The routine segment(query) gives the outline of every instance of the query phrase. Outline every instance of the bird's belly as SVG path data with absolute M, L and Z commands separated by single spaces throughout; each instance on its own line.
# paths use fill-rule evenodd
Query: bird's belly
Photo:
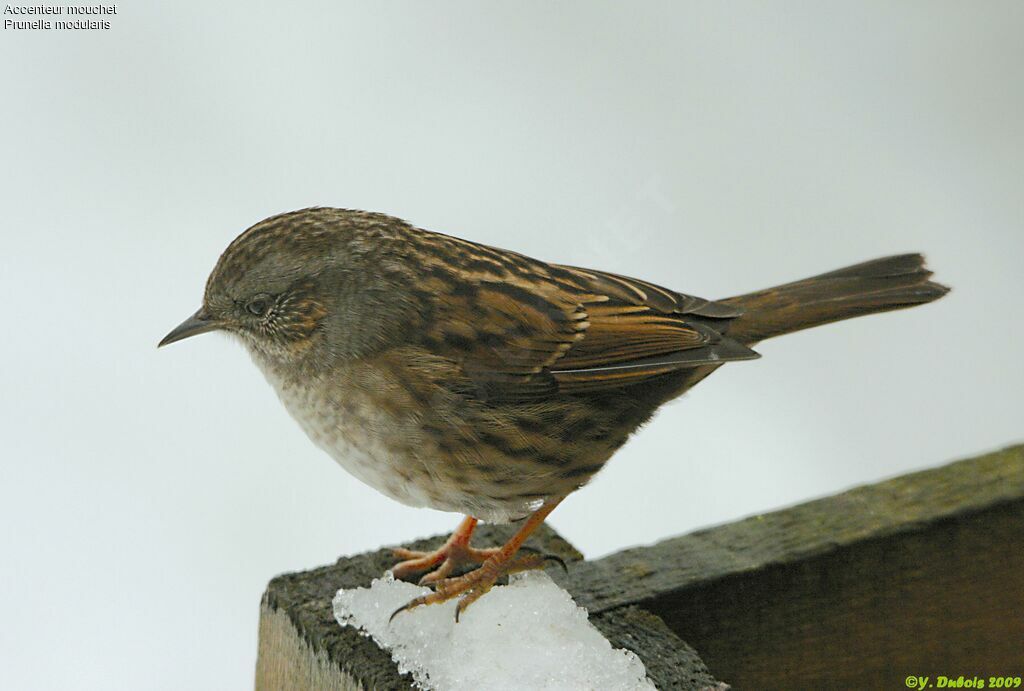
M 574 454 L 579 445 L 548 439 L 548 449 L 512 449 L 516 436 L 506 442 L 500 433 L 508 431 L 507 415 L 464 417 L 468 407 L 446 404 L 443 396 L 433 396 L 430 407 L 416 406 L 403 395 L 403 388 L 364 363 L 358 370 L 337 373 L 328 383 L 280 378 L 269 367 L 263 370 L 287 409 L 310 438 L 353 476 L 389 497 L 407 505 L 468 514 L 489 522 L 506 522 L 528 515 L 542 500 L 574 491 L 598 469 L 612 450 L 602 448 L 586 456 L 587 474 L 580 474 L 572 456 L 556 456 L 559 449 Z
M 397 419 L 354 391 L 346 391 L 343 402 L 316 387 L 288 384 L 268 375 L 283 404 L 310 439 L 329 454 L 335 461 L 356 478 L 396 501 L 412 506 L 454 510 L 445 500 L 445 488 L 439 484 L 427 465 L 416 457 L 414 449 L 416 430 L 411 421 Z

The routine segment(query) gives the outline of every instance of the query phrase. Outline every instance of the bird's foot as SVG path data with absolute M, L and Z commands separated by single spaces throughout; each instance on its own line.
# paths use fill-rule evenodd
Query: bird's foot
M 459 597 L 455 617 L 458 622 L 461 612 L 490 589 L 501 576 L 542 567 L 546 561 L 553 560 L 565 568 L 565 562 L 557 556 L 531 551 L 525 554 L 520 553 L 524 542 L 564 497 L 559 496 L 548 500 L 530 516 L 513 536 L 499 549 L 476 549 L 469 547 L 469 541 L 477 521 L 468 515 L 440 549 L 430 552 L 420 552 L 402 549 L 394 550 L 397 557 L 406 559 L 391 570 L 396 577 L 418 572 L 440 565 L 421 579 L 421 583 L 434 584 L 434 591 L 413 600 L 391 614 L 391 619 L 401 612 L 423 605 L 440 603 Z M 456 567 L 466 563 L 480 563 L 479 567 L 460 576 L 448 577 Z
M 459 597 L 455 612 L 455 621 L 459 621 L 460 615 L 467 607 L 491 589 L 500 577 L 514 573 L 540 568 L 549 560 L 553 559 L 565 565 L 560 558 L 540 553 L 520 554 L 516 556 L 504 557 L 499 550 L 475 550 L 479 552 L 493 552 L 482 563 L 480 567 L 461 576 L 450 578 L 436 578 L 431 581 L 434 585 L 434 591 L 414 599 L 392 613 L 391 620 L 400 613 L 422 605 L 438 604 Z M 442 569 L 438 568 L 434 574 Z
M 404 560 L 394 565 L 391 570 L 396 579 L 407 580 L 416 574 L 427 572 L 419 580 L 419 585 L 429 585 L 446 579 L 454 573 L 469 565 L 481 565 L 500 550 L 496 548 L 476 549 L 455 539 L 450 539 L 437 549 L 427 552 L 397 548 L 392 551 L 396 557 Z

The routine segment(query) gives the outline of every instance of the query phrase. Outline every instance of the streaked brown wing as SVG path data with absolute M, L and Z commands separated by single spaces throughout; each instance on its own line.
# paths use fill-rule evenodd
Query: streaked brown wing
M 500 388 L 503 395 L 542 395 L 555 392 L 591 391 L 637 383 L 681 368 L 758 357 L 755 352 L 721 334 L 714 326 L 723 325 L 740 313 L 735 307 L 677 293 L 644 281 L 580 268 L 545 264 L 521 255 L 436 234 L 423 234 L 419 243 L 433 309 L 423 341 L 430 350 L 460 362 L 468 377 L 486 389 Z
M 550 368 L 563 391 L 583 391 L 630 384 L 683 368 L 760 357 L 757 353 L 724 335 L 715 326 L 723 328 L 742 312 L 733 306 L 675 292 L 648 282 L 619 275 L 572 267 L 560 267 L 577 274 L 588 290 L 601 294 L 608 299 L 598 304 L 585 304 L 589 325 L 584 337 Z
M 679 315 L 688 314 L 716 318 L 733 318 L 741 315 L 743 311 L 734 306 L 676 292 L 646 281 L 611 273 L 577 267 L 552 265 L 553 268 L 570 272 L 576 276 L 593 291 L 607 296 L 610 300 L 633 305 L 642 305 L 662 313 Z

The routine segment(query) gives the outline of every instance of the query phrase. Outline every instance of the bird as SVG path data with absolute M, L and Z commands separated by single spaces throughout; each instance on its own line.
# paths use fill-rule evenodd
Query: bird
M 317 206 L 272 216 L 249 227 L 225 248 L 206 282 L 201 308 L 161 339 L 160 347 L 205 332 L 222 331 L 240 339 L 291 415 L 312 440 L 357 479 L 400 503 L 464 515 L 447 541 L 431 551 L 396 550 L 395 577 L 415 577 L 434 588 L 395 612 L 456 599 L 456 617 L 507 574 L 543 566 L 546 556 L 521 548 L 530 535 L 565 497 L 584 486 L 662 404 L 678 397 L 726 363 L 759 358 L 754 346 L 766 339 L 843 319 L 930 303 L 950 290 L 933 281 L 920 253 L 888 256 L 760 291 L 717 300 L 705 299 L 614 273 L 553 263 L 420 228 L 383 213 Z M 470 539 L 479 521 L 520 525 L 512 537 L 500 547 L 474 548 Z

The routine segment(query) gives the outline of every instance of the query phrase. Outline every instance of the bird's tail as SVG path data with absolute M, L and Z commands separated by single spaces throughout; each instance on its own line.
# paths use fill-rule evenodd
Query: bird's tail
M 950 288 L 929 280 L 932 272 L 925 268 L 923 255 L 906 254 L 877 259 L 795 282 L 719 301 L 742 308 L 743 312 L 729 327 L 728 336 L 748 345 L 772 337 L 828 323 L 873 313 L 905 308 L 934 301 L 947 293 Z

